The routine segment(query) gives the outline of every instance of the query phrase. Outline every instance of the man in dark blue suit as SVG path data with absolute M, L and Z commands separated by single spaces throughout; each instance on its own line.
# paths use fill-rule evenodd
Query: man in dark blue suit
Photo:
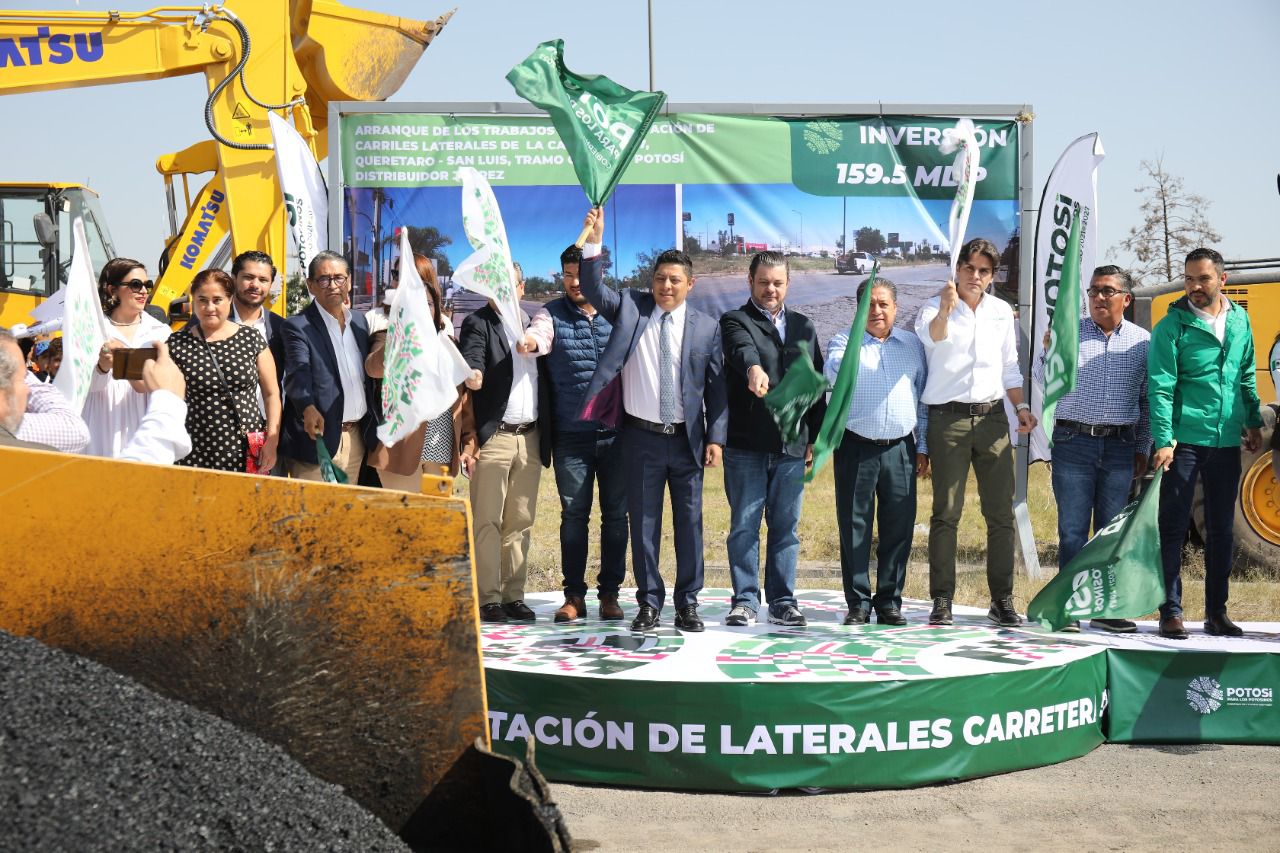
M 369 334 L 365 318 L 346 307 L 351 284 L 346 260 L 339 254 L 327 251 L 318 253 L 309 264 L 307 285 L 314 300 L 299 314 L 284 321 L 286 407 L 282 431 L 291 477 L 312 480 L 322 480 L 316 454 L 315 438 L 321 435 L 336 467 L 344 471 L 352 484 L 357 483 L 366 447 L 372 443 L 377 403 L 373 395 L 373 384 L 364 371 L 363 364 L 369 350 Z
M 670 490 L 677 566 L 674 590 L 677 629 L 702 632 L 703 624 L 697 613 L 697 595 L 703 584 L 702 490 L 704 466 L 715 467 L 720 461 L 728 424 L 727 401 L 719 323 L 685 302 L 695 282 L 689 257 L 676 249 L 665 252 L 656 259 L 650 292 L 628 289 L 619 294 L 603 285 L 600 255 L 604 223 L 603 210 L 593 209 L 586 218 L 592 234 L 583 249 L 580 283 L 582 293 L 613 327 L 609 342 L 585 391 L 582 415 L 622 429 L 633 559 L 639 609 L 631 630 L 650 630 L 657 627 L 666 592 L 658 564 L 661 535 L 664 487 Z

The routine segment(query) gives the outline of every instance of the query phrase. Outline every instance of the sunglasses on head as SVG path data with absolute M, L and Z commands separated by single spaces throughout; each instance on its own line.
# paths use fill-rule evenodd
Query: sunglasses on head
M 127 287 L 136 293 L 141 293 L 145 291 L 151 291 L 154 287 L 154 282 L 150 280 L 132 279 L 134 280 L 122 281 L 115 286 L 120 287 Z

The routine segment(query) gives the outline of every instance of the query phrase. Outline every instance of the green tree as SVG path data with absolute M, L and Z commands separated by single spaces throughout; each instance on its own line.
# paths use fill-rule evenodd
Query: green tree
M 441 234 L 435 226 L 421 227 L 407 226 L 409 234 L 409 243 L 414 252 L 435 260 L 437 264 L 437 275 L 442 278 L 452 276 L 453 269 L 444 248 L 452 244 L 452 240 L 449 236 Z M 383 246 L 398 246 L 399 238 L 393 234 L 383 240 Z
M 880 230 L 868 226 L 860 228 L 856 233 L 855 238 L 856 250 L 876 254 L 883 252 L 887 245 L 886 240 Z
M 558 289 L 555 281 L 539 276 L 529 276 L 525 280 L 526 295 L 532 295 L 547 294 L 555 292 Z
M 696 236 L 686 234 L 684 238 L 684 251 L 691 256 L 703 253 L 704 249 Z
M 1131 227 L 1128 237 L 1119 246 L 1134 255 L 1138 261 L 1129 270 L 1139 280 L 1173 281 L 1175 276 L 1175 265 L 1181 257 L 1193 249 L 1221 242 L 1222 236 L 1211 227 L 1204 212 L 1210 204 L 1204 197 L 1186 192 L 1183 179 L 1167 172 L 1160 157 L 1153 161 L 1143 160 L 1140 166 L 1147 179 L 1134 191 L 1145 197 L 1140 207 L 1143 222 Z
M 288 279 L 286 283 L 286 316 L 293 316 L 301 312 L 312 300 L 302 271 L 296 271 Z

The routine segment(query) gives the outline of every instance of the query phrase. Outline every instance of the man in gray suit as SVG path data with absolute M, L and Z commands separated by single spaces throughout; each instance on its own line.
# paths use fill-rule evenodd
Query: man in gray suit
M 685 303 L 694 283 L 691 260 L 682 251 L 668 250 L 656 259 L 650 292 L 628 289 L 619 294 L 603 285 L 600 256 L 604 223 L 603 210 L 593 209 L 585 219 L 591 230 L 580 268 L 580 288 L 589 301 L 614 329 L 585 393 L 582 417 L 620 426 L 625 460 L 633 562 L 639 611 L 630 628 L 638 632 L 657 628 L 666 592 L 658 567 L 664 489 L 670 490 L 677 566 L 674 594 L 677 629 L 694 632 L 705 629 L 697 611 L 697 595 L 703 584 L 702 490 L 703 468 L 719 465 L 728 429 L 727 399 L 719 323 Z

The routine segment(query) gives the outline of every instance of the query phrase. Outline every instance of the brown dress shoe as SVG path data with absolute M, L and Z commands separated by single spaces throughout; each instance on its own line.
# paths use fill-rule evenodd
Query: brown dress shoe
M 1159 635 L 1164 638 L 1181 640 L 1188 639 L 1189 635 L 1185 629 L 1181 615 L 1175 615 L 1160 619 L 1159 627 Z
M 554 622 L 559 623 L 575 621 L 586 617 L 587 609 L 584 598 L 580 596 L 566 596 L 565 600 L 561 607 L 556 610 L 553 617 Z
M 621 620 L 625 618 L 624 612 L 618 602 L 618 593 L 600 593 L 598 597 L 599 603 L 599 618 L 602 620 Z

